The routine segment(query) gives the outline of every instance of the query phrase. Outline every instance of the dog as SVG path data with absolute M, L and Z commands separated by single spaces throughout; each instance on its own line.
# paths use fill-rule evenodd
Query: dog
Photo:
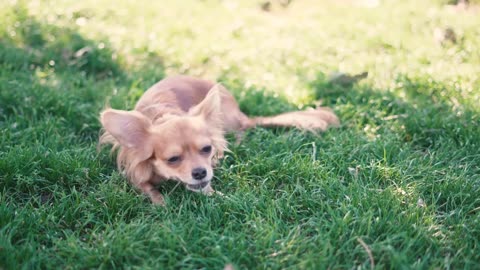
M 213 168 L 228 149 L 224 133 L 235 132 L 239 143 L 244 130 L 258 126 L 273 127 L 294 127 L 305 130 L 316 131 L 323 131 L 332 126 L 338 126 L 339 118 L 329 108 L 320 108 L 303 111 L 289 112 L 270 117 L 258 117 L 250 118 L 241 111 L 233 95 L 221 85 L 206 80 L 180 75 L 162 79 L 145 92 L 132 111 L 119 110 L 108 108 L 101 112 L 100 119 L 103 129 L 99 144 L 113 144 L 112 151 L 117 150 L 117 165 L 119 170 L 124 173 L 132 185 L 148 196 L 154 204 L 165 205 L 164 198 L 154 186 L 165 180 L 175 180 L 185 184 L 187 189 L 209 195 L 215 192 L 211 186 L 213 175 Z

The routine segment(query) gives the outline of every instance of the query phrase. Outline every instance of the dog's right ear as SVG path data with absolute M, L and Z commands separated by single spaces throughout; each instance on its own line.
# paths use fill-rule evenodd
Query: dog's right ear
M 101 113 L 100 120 L 105 130 L 111 134 L 122 146 L 139 150 L 145 150 L 150 151 L 150 156 L 152 150 L 148 150 L 145 148 L 149 148 L 150 140 L 149 129 L 151 125 L 151 121 L 140 113 L 135 111 L 127 111 L 108 109 Z M 148 153 L 144 154 L 148 156 Z

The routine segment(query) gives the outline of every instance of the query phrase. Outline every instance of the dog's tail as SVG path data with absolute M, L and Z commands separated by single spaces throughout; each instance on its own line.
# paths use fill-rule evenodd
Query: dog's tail
M 338 126 L 340 122 L 337 116 L 328 108 L 323 107 L 319 107 L 319 108 L 302 111 L 289 112 L 281 114 L 275 116 L 265 117 L 258 117 L 250 118 L 250 126 L 252 127 L 256 126 L 273 127 L 294 127 L 300 129 L 314 132 L 319 131 L 323 131 L 327 130 L 331 126 Z

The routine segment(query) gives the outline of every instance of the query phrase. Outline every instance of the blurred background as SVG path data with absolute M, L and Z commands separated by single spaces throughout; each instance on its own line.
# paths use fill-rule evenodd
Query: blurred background
M 316 84 L 343 73 L 352 75 L 369 72 L 365 82 L 372 87 L 385 90 L 396 88 L 399 77 L 432 77 L 437 81 L 452 83 L 460 93 L 458 102 L 478 102 L 480 96 L 469 94 L 479 84 L 477 76 L 480 72 L 480 10 L 477 1 L 447 0 L 403 1 L 385 0 L 289 0 L 253 1 L 213 0 L 148 1 L 126 0 L 114 1 L 96 0 L 74 1 L 21 1 L 3 0 L 0 15 L 0 39 L 7 50 L 1 50 L 3 61 L 22 62 L 44 80 L 54 83 L 56 74 L 68 69 L 99 78 L 108 78 L 134 74 L 136 83 L 127 87 L 145 87 L 166 75 L 182 73 L 217 80 L 235 81 L 247 88 L 253 85 L 285 97 L 300 106 L 316 98 Z M 19 55 L 26 52 L 30 58 Z

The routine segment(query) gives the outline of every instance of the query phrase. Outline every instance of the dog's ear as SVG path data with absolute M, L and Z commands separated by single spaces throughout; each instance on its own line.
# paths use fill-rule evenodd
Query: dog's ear
M 203 117 L 206 122 L 211 128 L 209 130 L 212 139 L 212 143 L 215 148 L 217 153 L 222 153 L 227 150 L 227 142 L 224 137 L 221 104 L 222 91 L 225 91 L 222 85 L 216 84 L 211 88 L 206 96 L 202 102 L 196 106 L 189 110 L 189 114 L 193 116 L 198 116 Z
M 150 153 L 145 153 L 145 155 L 151 155 L 150 139 L 149 130 L 151 125 L 151 121 L 140 113 L 135 111 L 127 111 L 108 109 L 101 113 L 100 120 L 105 130 L 111 134 L 121 145 L 125 147 L 143 151 L 150 151 Z
M 223 87 L 218 83 L 211 88 L 206 96 L 203 101 L 194 107 L 189 110 L 189 115 L 195 115 L 202 116 L 206 121 L 209 125 L 213 125 L 217 127 L 221 128 L 222 124 L 221 105 L 221 97 L 222 93 L 221 91 Z

